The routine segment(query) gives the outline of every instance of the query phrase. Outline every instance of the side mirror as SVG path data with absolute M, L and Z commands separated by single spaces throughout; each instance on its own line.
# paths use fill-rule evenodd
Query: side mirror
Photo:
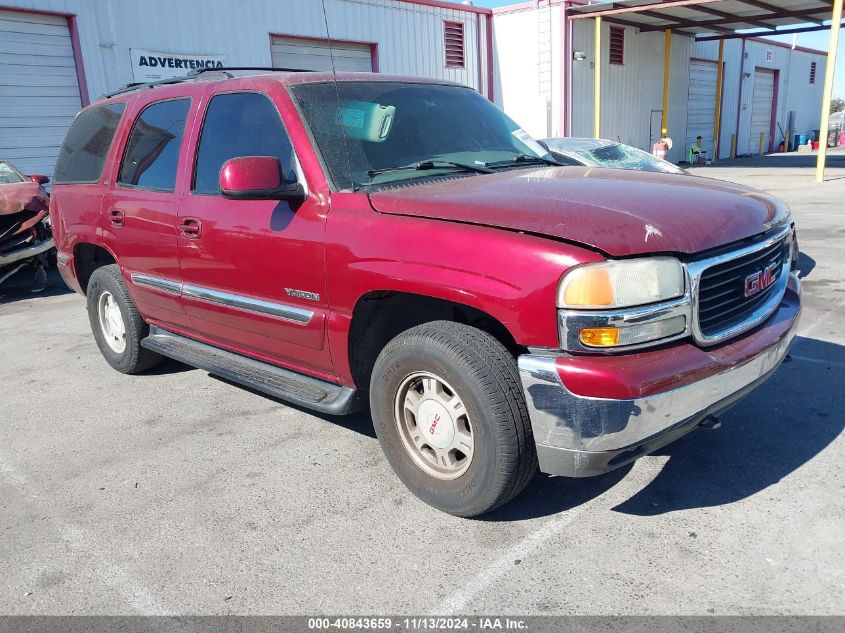
M 283 183 L 279 162 L 275 157 L 267 156 L 246 156 L 231 159 L 225 162 L 221 169 L 219 177 L 219 188 L 222 195 L 228 199 L 249 200 L 282 200 L 300 202 L 306 200 L 306 192 L 300 183 Z
M 48 176 L 44 175 L 37 174 L 33 174 L 28 176 L 29 179 L 34 182 L 42 185 L 50 183 L 50 178 Z

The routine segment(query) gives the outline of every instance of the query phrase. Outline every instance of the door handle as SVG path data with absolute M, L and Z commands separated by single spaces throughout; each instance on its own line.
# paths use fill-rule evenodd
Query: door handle
M 125 220 L 125 213 L 123 210 L 116 208 L 112 208 L 109 212 L 109 218 L 111 225 L 116 227 L 120 227 L 124 226 Z
M 190 239 L 198 239 L 201 235 L 201 229 L 202 225 L 200 220 L 197 218 L 184 218 L 179 225 L 179 229 L 183 236 Z

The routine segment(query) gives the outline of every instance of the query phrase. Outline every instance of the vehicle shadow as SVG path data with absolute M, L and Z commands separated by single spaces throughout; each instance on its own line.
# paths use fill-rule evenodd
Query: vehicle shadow
M 697 431 L 655 453 L 670 458 L 655 479 L 638 493 L 613 509 L 618 512 L 642 516 L 662 514 L 671 511 L 722 505 L 740 500 L 760 492 L 797 470 L 812 459 L 839 436 L 845 426 L 845 371 L 841 360 L 845 355 L 845 347 L 817 340 L 799 337 L 793 345 L 789 358 L 767 383 L 720 417 L 724 425 L 716 431 Z
M 35 273 L 34 269 L 23 270 L 11 277 L 0 286 L 0 305 L 17 301 L 35 299 L 68 294 L 72 292 L 65 283 L 56 268 L 49 268 L 47 272 L 47 286 L 45 290 L 39 293 L 34 293 L 30 291 L 35 280 Z
M 814 339 L 798 337 L 783 365 L 765 384 L 720 416 L 722 427 L 715 431 L 696 430 L 653 454 L 669 458 L 660 473 L 636 494 L 612 508 L 617 512 L 642 516 L 652 516 L 674 511 L 728 504 L 757 494 L 802 467 L 837 438 L 845 426 L 845 393 L 840 386 L 845 383 L 845 347 Z M 601 476 L 577 479 L 538 474 L 515 500 L 478 519 L 491 522 L 517 521 L 553 515 L 573 509 L 611 490 L 631 472 L 633 466 L 628 465 Z M 344 417 L 322 414 L 213 375 L 216 379 L 374 440 L 376 436 L 368 409 Z M 172 369 L 168 363 L 162 366 L 162 372 Z M 174 360 L 173 365 L 187 368 Z
M 372 419 L 368 408 L 346 415 L 333 415 L 322 413 L 276 397 L 250 387 L 210 373 L 210 377 L 218 381 L 249 392 L 288 408 L 296 410 L 321 419 L 334 425 L 360 434 L 372 439 L 377 439 L 374 429 Z
M 161 363 L 151 368 L 144 371 L 142 375 L 147 376 L 152 376 L 176 374 L 194 370 L 195 368 L 176 360 L 165 357 Z
M 806 278 L 816 266 L 816 261 L 804 252 L 799 251 L 798 258 L 796 263 L 797 269 L 797 274 L 800 279 Z
M 728 504 L 754 495 L 785 478 L 811 460 L 839 436 L 845 426 L 845 367 L 840 359 L 845 358 L 845 347 L 813 339 L 797 337 L 787 360 L 765 384 L 720 416 L 722 427 L 713 431 L 697 430 L 654 453 L 669 458 L 657 476 L 637 493 L 612 509 L 617 512 L 641 516 L 653 516 L 674 511 Z M 547 516 L 572 509 L 611 489 L 630 472 L 631 466 L 597 477 L 586 479 L 569 479 L 538 475 L 518 499 L 480 519 L 490 521 L 513 521 Z
M 487 514 L 480 516 L 477 520 L 488 522 L 512 522 L 548 516 L 572 510 L 608 491 L 620 482 L 630 471 L 632 466 L 628 465 L 601 476 L 585 478 L 565 478 L 538 473 L 524 491 L 509 503 Z

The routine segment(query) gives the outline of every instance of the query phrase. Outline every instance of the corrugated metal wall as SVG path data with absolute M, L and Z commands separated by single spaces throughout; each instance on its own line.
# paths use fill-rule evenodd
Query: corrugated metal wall
M 660 112 L 662 108 L 664 33 L 638 33 L 636 29 L 625 27 L 624 65 L 609 65 L 608 57 L 609 24 L 603 26 L 602 93 L 602 136 L 650 151 L 651 145 L 660 135 Z M 573 50 L 586 53 L 586 60 L 573 62 L 572 115 L 572 135 L 591 137 L 593 131 L 594 21 L 588 19 L 575 21 L 573 28 Z M 685 157 L 686 116 L 689 78 L 690 38 L 676 35 L 672 39 L 671 53 L 668 134 L 675 142 L 668 159 L 676 163 Z
M 701 146 L 707 157 L 711 157 L 714 146 L 714 119 L 718 78 L 718 63 L 706 60 L 690 60 L 690 83 L 687 107 L 687 125 L 685 143 L 685 151 L 695 144 L 698 136 L 702 138 Z
M 730 156 L 731 134 L 736 134 L 737 153 L 745 153 L 752 144 L 750 134 L 755 68 L 778 70 L 778 99 L 776 120 L 785 131 L 787 122 L 788 112 L 793 109 L 796 113 L 796 130 L 801 134 L 819 128 L 824 73 L 826 62 L 826 55 L 796 50 L 758 40 L 746 40 L 745 49 L 746 57 L 743 69 L 742 40 L 725 40 L 725 66 L 722 117 L 719 154 L 722 159 Z M 718 42 L 697 42 L 692 45 L 692 57 L 701 59 L 718 60 Z M 814 60 L 817 64 L 815 83 L 810 85 L 810 65 Z M 775 147 L 781 141 L 782 136 L 776 125 Z M 739 114 L 739 130 L 737 134 L 737 111 Z
M 449 79 L 486 91 L 486 73 L 478 70 L 486 66 L 478 57 L 478 51 L 486 52 L 484 17 L 468 11 L 419 5 L 393 0 L 325 0 L 327 20 L 323 16 L 319 0 L 147 0 L 143 2 L 83 0 L 1 0 L 4 6 L 76 14 L 89 91 L 92 98 L 133 80 L 128 49 L 133 48 L 190 54 L 225 54 L 229 65 L 271 66 L 270 34 L 326 37 L 326 20 L 333 39 L 378 43 L 380 72 Z M 455 21 L 464 23 L 466 68 L 446 68 L 443 35 L 443 20 Z

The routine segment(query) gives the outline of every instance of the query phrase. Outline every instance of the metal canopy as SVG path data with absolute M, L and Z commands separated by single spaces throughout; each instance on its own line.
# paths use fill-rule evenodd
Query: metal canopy
M 823 30 L 829 29 L 833 0 L 622 0 L 622 1 L 569 7 L 566 12 L 571 19 L 602 17 L 604 21 L 637 28 L 642 32 L 673 30 L 676 34 L 694 36 L 698 40 L 722 39 Z
M 623 0 L 616 2 L 571 6 L 566 9 L 568 20 L 591 18 L 595 20 L 594 48 L 596 60 L 601 60 L 602 21 L 636 28 L 641 32 L 663 31 L 665 35 L 664 56 L 663 100 L 661 134 L 667 136 L 671 38 L 673 33 L 694 37 L 697 41 L 720 40 L 719 48 L 718 81 L 721 86 L 725 39 L 830 30 L 830 42 L 826 67 L 819 128 L 826 134 L 829 126 L 830 109 L 840 27 L 845 26 L 842 22 L 844 0 Z M 599 137 L 601 129 L 601 63 L 595 63 L 594 114 L 595 137 Z M 820 144 L 817 158 L 816 181 L 823 182 L 827 149 L 826 141 Z M 718 139 L 718 123 L 721 105 L 718 98 L 714 114 L 714 137 Z

